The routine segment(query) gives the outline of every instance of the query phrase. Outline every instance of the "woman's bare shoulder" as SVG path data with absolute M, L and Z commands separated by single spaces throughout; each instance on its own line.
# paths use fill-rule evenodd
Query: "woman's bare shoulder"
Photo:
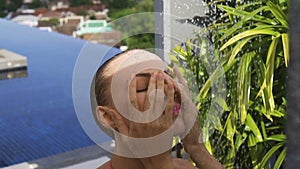
M 98 167 L 97 169 L 110 169 L 109 162 L 111 161 L 107 161 L 107 162 Z

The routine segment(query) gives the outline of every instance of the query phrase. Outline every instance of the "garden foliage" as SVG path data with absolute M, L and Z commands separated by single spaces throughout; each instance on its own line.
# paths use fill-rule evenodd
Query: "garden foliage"
M 283 168 L 286 154 L 286 136 L 284 130 L 286 119 L 286 92 L 287 68 L 289 64 L 288 21 L 287 16 L 289 5 L 289 0 L 275 0 L 231 1 L 230 2 L 209 0 L 205 2 L 211 10 L 208 16 L 214 17 L 209 24 L 205 24 L 202 31 L 195 34 L 195 38 L 189 40 L 181 46 L 176 46 L 171 55 L 171 59 L 175 62 L 181 62 L 196 79 L 196 84 L 199 90 L 195 98 L 199 112 L 199 121 L 202 127 L 203 139 L 209 151 L 223 163 L 226 168 Z

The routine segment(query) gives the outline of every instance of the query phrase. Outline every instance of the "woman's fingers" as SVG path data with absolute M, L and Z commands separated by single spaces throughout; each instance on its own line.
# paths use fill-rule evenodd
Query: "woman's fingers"
M 160 113 L 156 111 L 162 111 L 162 109 L 164 105 L 164 75 L 161 73 L 163 72 L 156 72 L 152 74 L 148 85 L 147 96 L 144 105 L 145 110 L 149 109 L 150 108 L 155 113 Z
M 146 99 L 144 105 L 144 109 L 146 110 L 150 108 L 153 108 L 153 105 L 150 104 L 154 104 L 155 98 L 155 96 L 151 95 L 151 91 L 152 93 L 156 88 L 157 77 L 157 73 L 153 73 L 150 78 L 148 86 L 147 94 Z
M 173 114 L 174 100 L 174 87 L 173 83 L 170 79 L 166 79 L 167 85 L 166 91 L 167 99 L 165 112 L 164 116 L 166 117 L 167 122 L 171 123 L 173 118 Z
M 153 109 L 154 114 L 162 114 L 164 110 L 165 106 L 165 100 L 164 87 L 165 85 L 164 78 L 165 80 L 164 75 L 162 72 L 158 72 L 157 77 L 156 85 L 155 96 L 155 102 L 153 106 L 154 110 Z
M 159 117 L 152 121 L 147 123 L 139 123 L 130 121 L 129 124 L 130 135 L 134 137 L 145 137 L 154 136 L 163 132 L 170 127 L 173 123 L 174 118 L 173 113 L 174 103 L 175 85 L 173 79 L 166 77 L 163 72 L 157 72 L 152 74 L 149 80 L 148 88 L 145 101 L 143 106 L 145 110 L 151 110 L 155 114 L 160 114 Z M 136 85 L 131 85 L 131 91 L 130 93 L 131 97 L 131 101 L 134 105 L 136 97 L 132 95 L 137 93 L 133 91 L 135 91 Z M 132 83 L 136 83 L 134 80 Z M 149 116 L 146 113 L 145 116 Z M 148 113 L 149 111 L 145 112 Z
M 157 113 L 163 113 L 164 111 L 164 114 L 161 114 L 155 121 L 154 120 L 152 125 L 157 127 L 157 128 L 161 127 L 162 128 L 161 132 L 162 132 L 166 129 L 172 124 L 173 116 L 174 95 L 174 86 L 170 78 L 166 78 L 162 72 L 159 72 L 157 78 L 157 89 L 155 107 L 155 111 L 160 111 Z
M 178 79 L 178 81 L 186 87 L 187 87 L 187 85 L 186 81 L 179 70 L 177 66 L 173 66 L 175 67 L 173 69 L 175 74 Z
M 129 86 L 129 96 L 130 102 L 133 107 L 137 109 L 139 109 L 139 106 L 137 101 L 136 88 L 137 90 L 136 78 L 134 78 L 131 80 L 131 84 Z

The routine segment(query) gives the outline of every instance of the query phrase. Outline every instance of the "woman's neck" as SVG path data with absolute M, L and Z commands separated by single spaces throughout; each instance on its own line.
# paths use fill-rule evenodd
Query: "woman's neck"
M 144 169 L 144 167 L 140 161 L 138 160 L 140 159 L 132 158 L 125 157 L 114 155 L 112 155 L 111 162 L 113 169 Z

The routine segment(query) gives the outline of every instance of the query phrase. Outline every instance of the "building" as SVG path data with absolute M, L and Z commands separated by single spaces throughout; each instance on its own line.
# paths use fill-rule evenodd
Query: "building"
M 55 1 L 50 1 L 49 4 L 49 8 L 53 11 L 57 10 L 58 9 L 65 9 L 69 8 L 69 1 L 65 0 L 53 0 Z
M 84 17 L 83 16 L 79 16 L 73 15 L 75 16 L 67 16 L 60 18 L 60 25 L 62 25 L 57 28 L 57 32 L 64 34 L 66 34 L 72 36 L 74 31 L 76 31 L 77 25 L 82 22 L 84 21 Z
M 15 22 L 19 24 L 26 25 L 32 27 L 37 27 L 38 25 L 39 17 L 32 15 L 19 15 L 15 17 L 11 20 L 14 22 Z
M 86 34 L 91 34 L 102 33 L 112 31 L 112 27 L 109 25 L 108 24 L 106 20 L 86 20 L 88 21 L 81 22 L 77 27 L 77 29 L 73 34 L 74 37 L 81 37 Z
M 73 32 L 73 36 L 79 38 L 80 38 L 96 43 L 105 44 L 111 46 L 120 47 L 120 42 L 122 37 L 122 33 L 120 31 L 114 30 L 110 24 L 105 20 L 88 20 L 83 22 L 82 22 L 77 26 L 77 30 Z
M 110 17 L 109 19 L 108 14 L 109 10 L 107 9 L 102 10 L 104 11 L 100 11 L 90 10 L 88 11 L 88 15 L 91 16 L 95 17 L 96 20 L 103 20 L 103 19 L 107 21 L 110 21 Z
M 62 16 L 61 12 L 53 11 L 51 10 L 47 10 L 47 11 L 41 14 L 39 14 L 40 20 L 45 20 L 56 19 L 60 19 Z

